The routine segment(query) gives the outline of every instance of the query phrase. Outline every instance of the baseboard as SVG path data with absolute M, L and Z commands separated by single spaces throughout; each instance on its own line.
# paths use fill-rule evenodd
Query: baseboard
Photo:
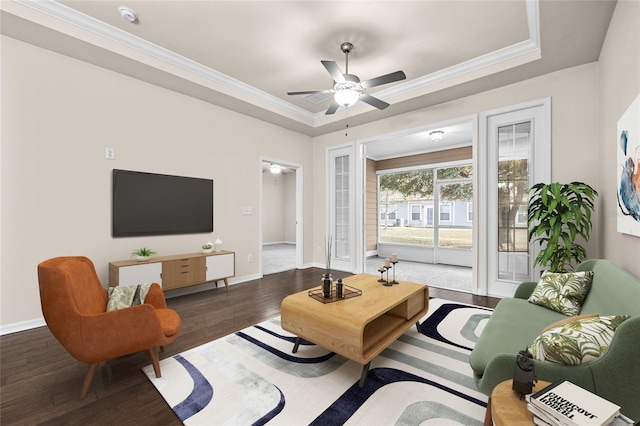
M 37 328 L 42 327 L 47 325 L 43 317 L 34 319 L 6 325 L 0 326 L 0 335 L 5 335 Z
M 263 243 L 263 246 L 276 245 L 288 244 L 289 245 L 296 245 L 296 242 L 284 241 L 279 241 L 275 242 L 271 242 Z

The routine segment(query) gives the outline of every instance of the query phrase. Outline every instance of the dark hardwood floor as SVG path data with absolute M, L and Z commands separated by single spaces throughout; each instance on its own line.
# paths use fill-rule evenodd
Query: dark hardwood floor
M 141 367 L 151 362 L 143 353 L 128 356 L 106 362 L 97 373 L 88 396 L 83 400 L 78 400 L 87 365 L 78 362 L 65 351 L 46 327 L 0 336 L 0 423 L 7 425 L 13 424 L 28 425 L 40 424 L 161 425 L 182 424 L 143 373 Z M 159 355 L 162 359 L 239 330 L 279 314 L 281 301 L 286 296 L 318 285 L 323 270 L 312 268 L 269 275 L 262 279 L 230 286 L 228 293 L 223 286 L 217 289 L 168 299 L 168 306 L 177 311 L 182 319 L 181 335 Z M 494 308 L 499 299 L 484 297 L 431 287 L 429 296 Z M 351 274 L 334 272 L 334 278 L 344 277 Z

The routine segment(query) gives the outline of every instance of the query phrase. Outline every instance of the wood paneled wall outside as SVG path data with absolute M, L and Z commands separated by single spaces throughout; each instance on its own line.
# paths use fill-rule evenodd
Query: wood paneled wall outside
M 377 249 L 378 214 L 378 206 L 376 165 L 376 161 L 367 158 L 366 165 L 366 213 L 365 217 L 366 247 L 366 251 L 373 251 Z
M 468 147 L 464 147 L 440 151 L 382 160 L 376 162 L 376 171 L 398 169 L 403 168 L 420 166 L 464 160 L 472 160 L 472 146 Z

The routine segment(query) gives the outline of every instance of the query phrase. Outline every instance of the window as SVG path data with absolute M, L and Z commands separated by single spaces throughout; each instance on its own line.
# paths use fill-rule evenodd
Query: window
M 473 203 L 471 202 L 467 202 L 467 221 L 469 222 L 473 222 Z
M 412 205 L 411 206 L 411 220 L 414 221 L 421 221 L 421 207 L 423 206 L 416 204 Z
M 527 190 L 529 186 L 529 154 L 531 139 L 531 121 L 499 127 L 498 132 L 498 220 L 497 224 L 498 230 L 498 251 L 507 253 L 528 252 L 527 227 L 526 215 L 528 203 Z M 524 221 L 520 220 L 523 213 Z
M 527 227 L 528 227 L 527 223 L 528 217 L 528 206 L 526 205 L 523 205 L 519 206 L 515 221 L 516 225 L 522 227 L 522 226 Z
M 440 218 L 440 222 L 451 222 L 451 213 L 452 207 L 450 203 L 441 203 L 440 206 L 440 214 L 439 212 Z
M 397 212 L 397 205 L 381 205 L 380 208 L 380 220 L 383 221 L 387 220 L 390 221 L 394 221 L 395 223 Z

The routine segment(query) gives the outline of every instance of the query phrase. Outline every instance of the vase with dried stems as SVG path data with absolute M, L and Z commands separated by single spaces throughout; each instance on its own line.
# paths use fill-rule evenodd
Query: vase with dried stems
M 325 253 L 326 259 L 326 269 L 322 279 L 323 298 L 331 298 L 332 294 L 333 281 L 330 270 L 331 257 L 332 243 L 332 236 L 328 236 L 326 242 L 326 249 Z

